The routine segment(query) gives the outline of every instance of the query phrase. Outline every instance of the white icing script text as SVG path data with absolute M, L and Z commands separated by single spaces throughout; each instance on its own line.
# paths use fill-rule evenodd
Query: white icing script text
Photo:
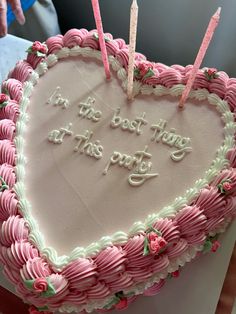
M 133 156 L 122 153 L 115 151 L 113 153 L 106 167 L 102 173 L 106 175 L 111 165 L 117 164 L 121 167 L 123 167 L 129 170 L 133 170 L 133 173 L 129 175 L 128 180 L 129 184 L 133 186 L 139 186 L 141 185 L 147 180 L 155 177 L 158 176 L 158 173 L 149 173 L 149 171 L 151 171 L 152 166 L 152 162 L 143 159 L 149 159 L 153 156 L 151 154 L 147 152 L 148 147 L 146 145 L 144 151 L 136 151 Z
M 167 120 L 160 119 L 158 123 L 156 124 L 151 125 L 151 129 L 155 131 L 154 132 L 151 138 L 151 141 L 160 142 L 160 141 L 164 144 L 168 145 L 168 146 L 177 148 L 178 150 L 175 151 L 170 154 L 171 159 L 175 161 L 179 161 L 183 159 L 185 157 L 186 153 L 188 153 L 192 151 L 191 142 L 190 138 L 184 137 L 180 135 L 176 134 L 176 129 L 172 128 L 168 131 L 165 130 L 167 124 Z

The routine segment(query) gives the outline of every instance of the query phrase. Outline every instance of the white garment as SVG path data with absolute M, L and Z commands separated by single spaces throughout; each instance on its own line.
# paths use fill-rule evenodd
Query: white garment
M 60 30 L 57 17 L 57 13 L 51 0 L 37 0 L 34 4 L 30 9 L 25 12 L 26 22 L 23 26 L 19 25 L 15 20 L 10 26 L 8 32 L 13 35 L 33 41 L 37 40 L 41 41 L 45 41 L 48 37 L 59 34 Z

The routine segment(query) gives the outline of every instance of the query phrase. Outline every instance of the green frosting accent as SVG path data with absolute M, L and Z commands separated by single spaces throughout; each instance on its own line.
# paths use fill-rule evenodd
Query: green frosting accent
M 30 290 L 33 290 L 33 285 L 35 280 L 27 280 L 25 281 L 24 282 L 25 286 Z
M 144 248 L 143 255 L 145 256 L 149 254 L 149 250 L 148 241 L 147 237 L 145 237 L 144 242 Z
M 46 306 L 42 307 L 38 307 L 37 310 L 40 311 L 47 311 L 48 309 L 48 307 Z
M 1 176 L 0 177 L 0 183 L 1 181 L 0 192 L 1 192 L 7 189 L 9 189 L 9 187 Z
M 38 57 L 45 57 L 46 55 L 46 54 L 39 51 L 36 51 L 32 50 L 32 46 L 30 47 L 26 50 L 27 53 L 34 54 Z
M 1 103 L 0 104 L 0 109 L 4 108 L 4 106 L 5 108 L 8 103 L 8 101 L 6 101 Z
M 94 33 L 93 36 L 96 40 L 99 40 L 99 37 L 97 33 Z M 104 38 L 105 42 L 109 42 L 111 40 L 109 38 L 104 35 Z
M 155 73 L 154 72 L 150 67 L 148 70 L 148 71 L 144 76 L 144 78 L 146 78 L 154 76 Z
M 212 244 L 210 240 L 206 240 L 205 244 L 204 242 L 203 253 L 206 253 L 210 251 L 212 247 Z
M 48 287 L 47 291 L 42 292 L 41 295 L 43 297 L 50 297 L 55 295 L 56 293 L 54 286 L 52 284 L 48 278 L 47 277 Z
M 109 309 L 115 305 L 116 304 L 120 302 L 120 298 L 116 296 L 114 296 L 114 297 L 105 307 L 104 305 L 104 309 Z
M 233 182 L 229 179 L 224 179 L 226 180 L 222 180 L 220 184 L 217 185 L 218 188 L 221 194 L 225 194 L 228 192 L 224 190 L 223 184 L 226 182 L 230 183 Z
M 47 278 L 46 281 L 47 279 L 48 286 L 47 291 L 42 292 L 41 291 L 40 296 L 45 297 L 50 297 L 56 294 L 55 288 L 54 287 L 50 281 L 51 280 Z M 34 290 L 33 283 L 34 285 L 35 280 L 26 280 L 24 283 L 26 287 L 30 290 Z

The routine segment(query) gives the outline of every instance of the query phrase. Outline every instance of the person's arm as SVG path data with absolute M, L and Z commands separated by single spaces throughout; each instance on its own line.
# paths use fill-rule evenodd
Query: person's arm
M 19 24 L 23 24 L 25 23 L 25 19 L 21 5 L 21 4 L 20 0 L 0 0 L 0 37 L 4 37 L 7 33 L 7 3 L 9 3 L 16 18 Z

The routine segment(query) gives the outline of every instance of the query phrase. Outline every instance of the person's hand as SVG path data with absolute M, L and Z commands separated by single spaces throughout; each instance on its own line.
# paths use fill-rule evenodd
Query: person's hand
M 9 3 L 15 16 L 18 23 L 22 25 L 25 23 L 25 19 L 21 5 L 21 4 L 20 0 L 0 0 L 0 37 L 4 37 L 7 33 L 7 3 Z

